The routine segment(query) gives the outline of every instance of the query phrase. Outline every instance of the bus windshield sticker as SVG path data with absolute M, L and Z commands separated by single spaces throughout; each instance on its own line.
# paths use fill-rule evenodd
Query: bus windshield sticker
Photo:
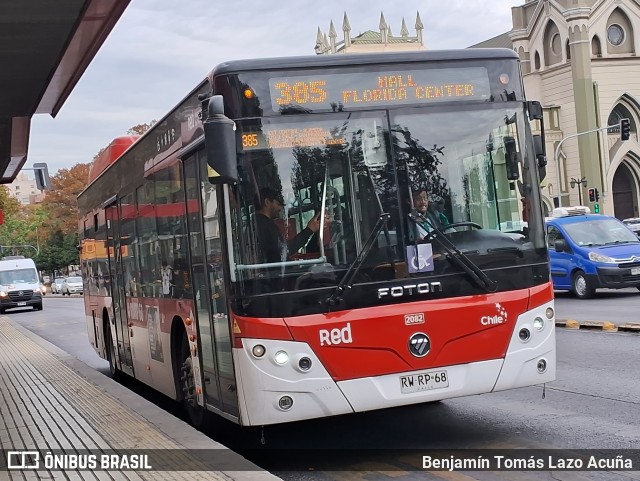
M 366 73 L 354 73 L 270 78 L 269 84 L 272 108 L 276 112 L 293 107 L 302 107 L 309 110 L 328 110 L 339 111 L 355 107 L 381 107 L 402 104 L 429 103 L 460 100 L 488 100 L 492 96 L 487 70 L 483 67 L 468 67 L 421 70 L 412 70 Z

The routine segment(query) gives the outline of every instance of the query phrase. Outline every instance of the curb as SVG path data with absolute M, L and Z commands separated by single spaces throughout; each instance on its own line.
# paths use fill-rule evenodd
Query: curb
M 627 323 L 618 325 L 609 321 L 580 321 L 572 319 L 556 319 L 555 323 L 556 327 L 563 327 L 570 330 L 576 330 L 580 329 L 587 330 L 597 330 L 609 332 L 627 332 L 640 333 L 640 323 Z

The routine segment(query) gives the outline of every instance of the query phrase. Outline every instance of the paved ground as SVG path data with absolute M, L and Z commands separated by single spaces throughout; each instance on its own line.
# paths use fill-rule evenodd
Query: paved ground
M 266 472 L 105 376 L 88 367 L 73 357 L 4 317 L 0 317 L 0 448 L 0 480 L 152 480 L 274 481 L 280 479 Z M 20 466 L 22 462 L 39 465 L 39 469 L 7 470 L 7 466 Z M 22 455 L 21 450 L 34 451 L 29 455 Z

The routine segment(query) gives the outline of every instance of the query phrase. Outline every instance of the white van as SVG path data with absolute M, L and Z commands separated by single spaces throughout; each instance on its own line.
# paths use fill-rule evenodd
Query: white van
M 0 260 L 0 314 L 4 314 L 6 309 L 13 308 L 31 306 L 37 310 L 43 310 L 42 294 L 40 286 L 38 271 L 33 260 L 18 256 L 13 257 L 5 257 Z

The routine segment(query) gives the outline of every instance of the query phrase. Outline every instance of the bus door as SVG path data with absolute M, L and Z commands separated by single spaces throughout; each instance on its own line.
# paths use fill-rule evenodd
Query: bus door
M 190 234 L 190 248 L 192 275 L 199 334 L 206 401 L 209 406 L 235 417 L 238 417 L 238 405 L 232 357 L 230 332 L 220 249 L 220 222 L 217 198 L 217 187 L 210 184 L 205 173 L 199 171 L 201 166 L 206 167 L 203 153 L 197 153 L 184 162 L 188 213 L 188 230 Z
M 118 348 L 118 353 L 121 363 L 121 370 L 133 376 L 133 362 L 130 341 L 130 333 L 125 305 L 125 296 L 123 284 L 123 273 L 121 253 L 120 226 L 120 220 L 117 203 L 115 201 L 105 208 L 106 217 L 109 270 L 108 282 L 104 284 L 107 289 L 107 296 L 112 296 L 112 303 Z

